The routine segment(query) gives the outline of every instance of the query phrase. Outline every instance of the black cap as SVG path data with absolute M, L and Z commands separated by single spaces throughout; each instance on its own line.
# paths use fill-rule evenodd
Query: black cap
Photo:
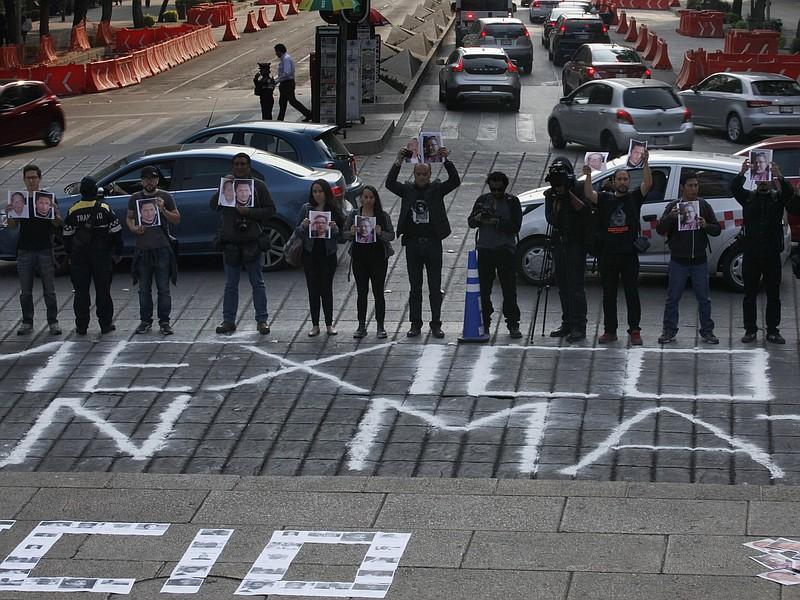
M 97 182 L 93 177 L 86 176 L 81 180 L 80 187 L 80 193 L 83 199 L 93 199 L 97 198 L 98 194 L 98 187 Z
M 145 166 L 141 171 L 141 178 L 152 177 L 158 178 L 160 175 L 159 171 L 156 167 L 152 166 Z
M 269 69 L 270 67 L 270 63 L 258 63 L 259 68 Z

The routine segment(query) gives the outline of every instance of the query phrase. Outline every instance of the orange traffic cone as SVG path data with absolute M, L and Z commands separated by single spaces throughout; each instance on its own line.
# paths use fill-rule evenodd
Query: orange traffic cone
M 287 15 L 298 15 L 299 13 L 297 9 L 297 7 L 294 0 L 290 0 Z
M 237 29 L 236 22 L 236 18 L 230 18 L 227 23 L 225 32 L 222 41 L 232 41 L 240 39 L 240 36 Z
M 248 11 L 247 18 L 247 22 L 245 27 L 242 33 L 251 33 L 258 32 L 260 28 L 256 22 L 255 13 L 252 11 Z
M 282 8 L 282 4 L 280 0 L 277 0 L 275 7 L 275 12 L 272 21 L 275 22 L 287 20 L 283 13 Z
M 260 6 L 258 13 L 257 22 L 258 26 L 262 29 L 269 27 L 269 21 L 267 16 L 265 6 Z

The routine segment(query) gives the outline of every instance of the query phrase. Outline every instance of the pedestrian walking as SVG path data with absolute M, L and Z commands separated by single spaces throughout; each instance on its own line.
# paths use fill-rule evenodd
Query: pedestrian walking
M 254 176 L 251 170 L 251 158 L 246 152 L 235 154 L 232 161 L 232 173 L 226 179 L 254 179 L 253 205 L 249 207 L 237 203 L 235 207 L 219 205 L 219 191 L 210 198 L 210 208 L 217 212 L 219 217 L 217 243 L 223 255 L 223 263 L 226 279 L 223 301 L 223 321 L 216 329 L 217 334 L 229 334 L 235 332 L 239 297 L 238 288 L 242 269 L 246 270 L 251 286 L 258 332 L 263 335 L 269 334 L 267 294 L 262 272 L 263 264 L 263 251 L 268 249 L 268 239 L 262 228 L 276 213 L 275 204 L 265 183 Z
M 414 164 L 413 169 L 413 183 L 398 183 L 397 178 L 404 160 L 412 154 L 406 147 L 400 150 L 387 176 L 385 187 L 401 198 L 401 207 L 398 221 L 397 232 L 405 249 L 408 274 L 410 284 L 409 307 L 411 325 L 406 337 L 420 336 L 422 324 L 422 305 L 423 269 L 426 273 L 431 311 L 430 330 L 434 338 L 443 338 L 441 315 L 442 296 L 441 285 L 442 261 L 442 241 L 450 235 L 451 230 L 443 198 L 461 184 L 457 169 L 449 159 L 449 153 L 444 146 L 437 152 L 449 177 L 443 182 L 437 179 L 431 182 L 431 164 Z
M 745 159 L 740 172 L 731 182 L 731 190 L 736 200 L 743 208 L 743 255 L 742 274 L 744 286 L 743 315 L 745 333 L 741 340 L 744 344 L 755 342 L 757 335 L 757 298 L 762 279 L 767 299 L 765 316 L 767 332 L 766 341 L 777 344 L 786 344 L 779 330 L 781 315 L 780 288 L 782 272 L 781 254 L 784 248 L 783 221 L 784 210 L 794 214 L 800 214 L 800 197 L 796 195 L 792 186 L 782 175 L 779 167 L 775 162 L 771 164 L 773 182 L 759 181 L 755 190 L 744 190 L 745 176 L 750 168 L 750 161 Z
M 53 235 L 59 232 L 62 224 L 62 217 L 57 203 L 54 197 L 46 199 L 53 212 L 54 219 L 24 218 L 13 218 L 11 207 L 6 211 L 8 228 L 14 230 L 18 228 L 20 232 L 17 242 L 17 260 L 16 264 L 21 288 L 20 299 L 22 322 L 17 331 L 17 335 L 27 335 L 33 333 L 34 313 L 33 291 L 35 275 L 38 271 L 41 278 L 49 332 L 52 335 L 60 335 L 62 331 L 58 322 L 58 304 L 55 289 L 55 261 L 53 251 Z M 41 169 L 32 163 L 23 167 L 23 181 L 27 194 L 25 210 L 22 214 L 26 214 L 32 203 L 34 193 L 41 190 Z
M 171 302 L 170 282 L 177 283 L 177 261 L 172 248 L 169 226 L 180 224 L 180 214 L 171 193 L 158 188 L 160 177 L 158 169 L 152 166 L 145 166 L 141 172 L 141 180 L 142 190 L 131 195 L 128 205 L 126 221 L 128 228 L 136 237 L 136 245 L 133 258 L 132 269 L 134 284 L 139 286 L 140 323 L 134 332 L 138 334 L 148 333 L 152 329 L 153 313 L 152 282 L 155 278 L 157 293 L 157 316 L 161 335 L 170 335 L 174 332 L 170 324 Z
M 280 43 L 274 46 L 275 53 L 279 60 L 278 67 L 278 74 L 276 80 L 279 91 L 279 112 L 277 118 L 278 121 L 284 121 L 287 105 L 290 104 L 304 116 L 303 121 L 307 122 L 311 120 L 311 112 L 303 104 L 299 102 L 295 96 L 295 82 L 296 74 L 295 63 L 292 57 L 288 54 L 286 46 Z
M 383 210 L 377 188 L 367 184 L 361 194 L 361 206 L 349 214 L 344 229 L 344 240 L 354 240 L 350 247 L 353 273 L 356 282 L 358 327 L 352 337 L 361 339 L 367 335 L 366 318 L 369 289 L 371 285 L 375 306 L 375 316 L 378 338 L 387 338 L 385 328 L 385 300 L 384 289 L 389 257 L 394 254 L 391 242 L 396 238 L 390 215 Z
M 258 63 L 259 70 L 255 75 L 253 79 L 254 87 L 254 94 L 259 97 L 262 115 L 262 120 L 272 120 L 272 112 L 274 105 L 274 91 L 276 83 L 270 72 L 270 63 Z
M 80 184 L 81 198 L 70 207 L 64 222 L 63 239 L 70 258 L 72 283 L 74 288 L 74 299 L 73 304 L 77 335 L 86 335 L 90 319 L 90 287 L 94 284 L 96 313 L 102 335 L 117 329 L 113 323 L 114 308 L 111 290 L 114 263 L 119 262 L 122 245 L 121 234 L 122 226 L 109 204 L 101 201 L 97 183 L 92 177 L 84 177 Z
M 555 276 L 561 307 L 561 325 L 555 330 L 550 332 L 550 337 L 556 338 L 565 337 L 567 342 L 573 343 L 586 339 L 587 305 L 584 282 L 588 238 L 591 233 L 591 210 L 588 204 L 583 201 L 573 192 L 574 176 L 573 167 L 567 159 L 559 158 L 552 162 L 545 180 L 550 183 L 550 188 L 544 192 L 546 220 L 552 229 L 550 237 Z
M 623 169 L 616 171 L 613 178 L 613 192 L 596 192 L 592 186 L 591 169 L 584 164 L 584 197 L 597 207 L 597 224 L 599 237 L 598 262 L 603 293 L 604 332 L 597 341 L 603 345 L 617 340 L 617 291 L 620 278 L 622 279 L 627 309 L 628 331 L 631 345 L 642 345 L 640 322 L 641 310 L 638 285 L 639 261 L 635 244 L 640 232 L 640 209 L 652 185 L 652 176 L 649 164 L 649 153 L 645 150 L 642 160 L 643 180 L 638 188 L 630 191 L 630 172 Z
M 301 207 L 295 230 L 303 239 L 303 256 L 302 261 L 307 285 L 312 323 L 308 336 L 313 337 L 320 335 L 320 305 L 323 310 L 327 335 L 338 335 L 333 325 L 333 282 L 337 266 L 337 253 L 338 243 L 343 241 L 342 233 L 345 223 L 345 217 L 334 198 L 332 188 L 327 181 L 320 179 L 312 184 L 309 194 L 309 201 Z M 313 227 L 308 214 L 312 211 L 325 213 L 325 231 Z M 316 223 L 323 222 L 320 217 Z
M 489 174 L 486 180 L 490 192 L 478 197 L 468 218 L 468 227 L 477 229 L 478 273 L 482 315 L 486 335 L 490 334 L 491 317 L 494 311 L 491 296 L 495 277 L 499 278 L 503 297 L 502 310 L 511 339 L 521 338 L 522 334 L 519 329 L 520 311 L 517 302 L 516 277 L 516 239 L 521 226 L 522 214 L 520 202 L 516 196 L 506 193 L 509 180 L 503 172 L 496 171 Z
M 710 204 L 698 196 L 699 180 L 696 173 L 684 169 L 681 176 L 680 198 L 668 204 L 656 227 L 658 233 L 667 237 L 667 242 L 670 248 L 670 260 L 668 268 L 668 286 L 663 318 L 663 331 L 657 342 L 662 344 L 672 342 L 678 332 L 679 312 L 679 303 L 688 279 L 691 279 L 693 291 L 697 300 L 700 325 L 700 336 L 705 342 L 716 345 L 720 343 L 714 332 L 714 322 L 711 316 L 711 304 L 707 258 L 708 236 L 720 236 L 721 227 Z M 690 213 L 696 215 L 692 220 L 685 217 Z M 695 203 L 700 211 L 695 211 Z

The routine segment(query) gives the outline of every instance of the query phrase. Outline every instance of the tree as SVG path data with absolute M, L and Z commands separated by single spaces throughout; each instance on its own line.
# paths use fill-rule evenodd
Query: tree
M 7 44 L 14 45 L 21 43 L 21 27 L 20 16 L 17 10 L 17 4 L 15 0 L 4 0 L 6 23 L 6 29 L 5 36 Z
M 40 13 L 39 30 L 40 38 L 46 36 L 50 34 L 49 26 L 50 12 L 50 4 L 48 0 L 40 3 Z
M 73 27 L 76 27 L 84 23 L 87 15 L 89 0 L 75 0 L 74 4 L 73 23 Z
M 142 4 L 141 0 L 132 0 L 132 12 L 133 28 L 144 28 L 144 17 L 142 9 Z
M 734 13 L 740 17 L 741 17 L 742 13 L 742 8 L 743 0 L 733 0 L 732 5 L 731 12 Z
M 101 0 L 101 6 L 102 10 L 101 15 L 101 22 L 110 22 L 112 18 L 113 6 L 113 0 Z
M 169 0 L 162 0 L 162 4 L 159 13 L 158 18 L 158 22 L 163 22 L 164 20 L 164 13 L 166 12 L 169 2 Z
M 765 20 L 766 0 L 755 0 L 755 1 L 751 8 L 750 21 L 757 24 L 763 24 Z

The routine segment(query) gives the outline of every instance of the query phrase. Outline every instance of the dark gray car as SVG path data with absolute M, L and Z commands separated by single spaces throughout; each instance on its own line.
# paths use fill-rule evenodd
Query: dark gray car
M 463 47 L 468 48 L 499 48 L 505 51 L 510 59 L 516 61 L 522 71 L 526 73 L 531 73 L 533 68 L 533 48 L 529 31 L 521 20 L 510 18 L 481 18 L 474 23 L 463 39 Z

